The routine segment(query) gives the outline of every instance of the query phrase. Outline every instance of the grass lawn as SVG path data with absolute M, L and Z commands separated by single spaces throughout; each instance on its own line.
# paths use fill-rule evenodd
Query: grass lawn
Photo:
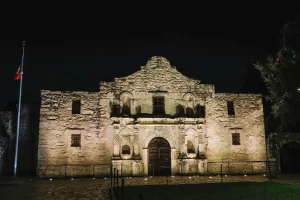
M 300 186 L 295 185 L 278 183 L 272 182 L 262 182 L 258 183 L 252 182 L 241 182 L 239 183 L 213 183 L 203 184 L 181 185 L 160 185 L 138 186 L 128 186 L 124 187 L 124 200 L 194 200 L 198 199 L 209 200 L 269 200 L 300 200 Z

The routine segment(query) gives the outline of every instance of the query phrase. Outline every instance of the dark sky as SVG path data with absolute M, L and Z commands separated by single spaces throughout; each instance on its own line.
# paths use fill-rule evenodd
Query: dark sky
M 278 40 L 282 25 L 289 20 L 294 20 L 297 13 L 287 10 L 279 14 L 277 11 L 271 12 L 264 11 L 234 14 L 229 15 L 215 14 L 216 19 L 208 17 L 192 20 L 188 19 L 172 23 L 172 26 L 165 26 L 166 22 L 149 24 L 147 29 L 118 28 L 108 29 L 102 24 L 97 32 L 90 36 L 85 32 L 84 36 L 68 37 L 55 39 L 51 37 L 26 39 L 24 69 L 23 100 L 27 102 L 38 102 L 40 89 L 98 91 L 99 81 L 112 81 L 114 77 L 121 77 L 129 75 L 138 70 L 144 65 L 151 56 L 164 56 L 183 74 L 192 78 L 199 79 L 204 83 L 215 84 L 217 92 L 239 92 L 251 77 L 253 73 L 249 73 L 252 67 L 251 63 L 258 61 L 263 62 L 267 55 L 275 53 L 279 47 Z M 22 40 L 0 40 L 0 85 L 1 90 L 0 109 L 4 109 L 8 102 L 18 100 L 19 81 L 15 81 L 14 77 L 21 58 Z M 254 73 L 252 82 L 260 81 Z M 260 92 L 260 88 L 254 88 L 252 92 Z

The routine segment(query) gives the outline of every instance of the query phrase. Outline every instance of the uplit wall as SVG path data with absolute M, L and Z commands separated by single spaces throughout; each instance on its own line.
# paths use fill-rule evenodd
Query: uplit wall
M 201 84 L 199 80 L 190 79 L 179 72 L 164 57 L 152 57 L 140 70 L 126 77 L 118 78 L 111 82 L 100 82 L 100 92 L 91 93 L 85 92 L 64 92 L 42 90 L 41 95 L 40 126 L 38 164 L 38 172 L 40 176 L 104 175 L 109 175 L 110 163 L 122 174 L 139 176 L 148 174 L 148 144 L 154 137 L 161 137 L 166 139 L 170 145 L 172 174 L 196 174 L 219 173 L 221 165 L 224 172 L 233 174 L 255 172 L 264 172 L 266 155 L 262 99 L 261 95 L 249 94 L 215 94 L 214 85 Z M 153 99 L 156 95 L 164 98 L 165 112 L 163 116 L 153 116 Z M 72 99 L 81 100 L 81 114 L 72 114 Z M 71 134 L 81 134 L 81 147 L 71 147 Z M 232 133 L 238 133 L 240 137 L 240 144 L 232 145 Z M 235 114 L 229 116 L 227 104 L 228 100 L 233 102 Z M 205 107 L 205 116 L 196 115 L 197 106 Z M 130 154 L 122 155 L 122 148 L 125 144 L 130 147 Z M 191 154 L 187 149 L 189 144 L 196 150 Z M 192 111 L 192 115 L 187 114 Z
M 109 167 L 105 166 L 110 163 L 111 148 L 112 144 L 112 139 L 110 135 L 104 137 L 102 133 L 106 130 L 100 128 L 100 116 L 104 115 L 99 105 L 99 93 L 79 92 L 71 92 L 49 91 L 43 90 L 41 94 L 40 123 L 39 145 L 38 152 L 38 163 L 37 172 L 39 176 L 54 176 L 58 175 L 62 176 L 81 175 L 93 174 L 95 171 L 99 174 L 104 173 L 108 173 Z M 72 114 L 72 99 L 80 99 L 81 103 L 81 110 L 80 114 Z M 71 147 L 71 134 L 81 134 L 81 147 Z
M 266 150 L 265 135 L 263 111 L 262 96 L 254 94 L 219 94 L 217 93 L 214 98 L 207 99 L 206 109 L 207 113 L 206 119 L 207 127 L 207 138 L 208 142 L 207 151 L 208 162 L 210 163 L 208 167 L 208 172 L 220 172 L 220 164 L 223 163 L 224 171 L 239 172 L 252 172 L 252 168 L 256 172 L 263 171 L 265 170 Z M 235 115 L 233 116 L 228 115 L 227 105 L 227 101 L 233 101 Z M 235 132 L 240 135 L 240 145 L 233 145 L 232 136 Z

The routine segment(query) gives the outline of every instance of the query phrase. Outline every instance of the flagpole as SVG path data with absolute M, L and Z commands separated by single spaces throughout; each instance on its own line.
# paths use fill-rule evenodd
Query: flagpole
M 18 153 L 19 137 L 20 125 L 20 121 L 21 105 L 22 89 L 23 73 L 24 54 L 25 45 L 25 41 L 23 41 L 23 50 L 22 54 L 21 69 L 20 85 L 19 90 L 19 94 L 18 111 L 17 127 L 16 140 L 15 153 L 14 170 L 14 175 L 16 178 L 17 173 L 17 169 Z

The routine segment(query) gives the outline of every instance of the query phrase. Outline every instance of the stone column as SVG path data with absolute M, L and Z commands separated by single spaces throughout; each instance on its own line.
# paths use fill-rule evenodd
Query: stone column
M 120 141 L 119 128 L 118 126 L 114 126 L 114 146 L 113 159 L 120 159 Z
M 136 149 L 134 147 L 134 135 L 133 134 L 129 136 L 130 148 L 130 153 L 132 156 L 135 152 L 136 154 Z
M 171 174 L 174 175 L 176 174 L 178 170 L 177 167 L 177 163 L 176 152 L 176 148 L 172 148 L 171 151 Z
M 186 143 L 187 143 L 186 138 L 185 129 L 183 124 L 182 124 L 180 125 L 179 126 L 179 133 L 180 137 L 179 139 L 180 141 L 179 140 L 180 147 L 179 145 L 180 150 L 180 154 L 185 153 L 187 152 L 187 148 Z
M 138 146 L 139 144 L 138 145 L 139 137 L 139 125 L 135 125 L 134 127 L 133 134 L 134 134 L 132 138 L 131 139 L 132 144 L 134 151 L 135 155 L 139 155 L 140 154 Z
M 201 143 L 199 145 L 198 152 L 199 150 L 199 154 L 202 154 L 200 155 L 205 154 L 205 144 Z
M 199 142 L 199 138 L 197 132 L 194 137 L 195 153 L 198 154 L 199 152 L 199 144 L 198 146 Z
M 204 139 L 204 135 L 201 133 L 199 133 L 198 136 L 198 149 L 199 155 L 205 154 L 205 148 Z
M 119 103 L 120 109 L 119 113 L 122 113 L 123 103 L 123 102 L 120 98 Z
M 135 102 L 134 99 L 130 98 L 130 112 L 132 115 L 136 114 L 135 106 Z
M 144 175 L 147 176 L 148 174 L 148 148 L 143 148 L 143 157 L 142 158 L 144 166 Z

